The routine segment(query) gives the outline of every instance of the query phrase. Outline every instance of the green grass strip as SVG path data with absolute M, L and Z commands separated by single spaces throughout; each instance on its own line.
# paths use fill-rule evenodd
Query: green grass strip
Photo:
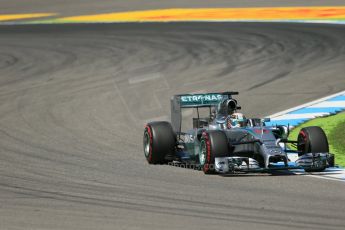
M 324 130 L 327 135 L 331 153 L 335 154 L 335 163 L 340 166 L 345 167 L 345 113 L 339 113 L 339 114 L 321 118 L 317 118 L 306 122 L 296 127 L 292 130 L 290 134 L 289 139 L 293 140 L 297 140 L 298 134 L 301 128 L 309 126 L 320 126 Z

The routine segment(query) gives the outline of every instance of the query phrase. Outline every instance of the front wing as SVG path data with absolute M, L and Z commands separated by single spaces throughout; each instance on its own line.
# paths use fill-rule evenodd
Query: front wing
M 294 162 L 290 162 L 286 165 L 284 162 L 280 162 L 268 165 L 268 167 L 260 167 L 259 163 L 255 160 L 251 158 L 245 157 L 219 157 L 215 158 L 215 171 L 219 173 L 234 173 L 238 172 L 249 173 L 270 172 L 280 170 L 284 170 L 301 169 L 313 171 L 323 170 L 326 168 L 331 166 L 329 163 L 329 158 L 333 155 L 329 153 L 308 153 L 301 156 Z

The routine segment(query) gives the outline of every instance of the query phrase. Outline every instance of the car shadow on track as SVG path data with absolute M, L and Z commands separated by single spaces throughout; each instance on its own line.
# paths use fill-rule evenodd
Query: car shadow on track
M 224 174 L 218 174 L 219 176 L 226 177 L 256 177 L 273 176 L 297 176 L 306 175 L 304 174 L 299 173 L 297 174 L 295 173 L 287 170 L 283 170 L 281 171 L 276 171 L 269 173 L 242 173 Z
M 288 170 L 277 170 L 267 173 L 269 172 L 251 173 L 245 173 L 241 172 L 231 173 L 221 174 L 223 173 L 208 174 L 208 176 L 212 176 L 231 177 L 252 177 L 275 176 L 298 176 L 305 175 L 307 174 L 303 171 L 300 171 L 296 172 Z M 195 167 L 195 165 L 181 164 L 182 163 L 178 164 L 167 164 L 167 165 L 184 169 L 200 171 L 202 174 L 202 169 L 199 167 Z

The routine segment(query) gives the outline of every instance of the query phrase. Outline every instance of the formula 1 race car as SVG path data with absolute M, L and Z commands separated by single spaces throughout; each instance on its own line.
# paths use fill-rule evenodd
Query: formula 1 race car
M 266 126 L 265 124 L 269 119 L 252 118 L 248 119 L 242 114 L 238 112 L 241 108 L 232 96 L 239 92 L 223 92 L 221 93 L 193 94 L 176 95 L 171 98 L 171 123 L 164 121 L 149 122 L 145 128 L 143 142 L 145 156 L 149 164 L 165 164 L 169 163 L 191 165 L 203 170 L 205 174 L 215 173 L 260 172 L 271 172 L 275 170 L 303 169 L 310 172 L 321 171 L 334 166 L 334 155 L 330 153 L 327 138 L 323 130 L 319 127 L 314 126 L 301 129 L 298 136 L 297 140 L 288 140 L 289 132 L 289 127 L 283 126 Z M 192 118 L 193 128 L 182 131 L 184 116 L 183 111 L 188 109 L 197 114 Z M 200 111 L 206 109 L 206 116 L 200 117 Z M 297 150 L 291 150 L 292 145 Z

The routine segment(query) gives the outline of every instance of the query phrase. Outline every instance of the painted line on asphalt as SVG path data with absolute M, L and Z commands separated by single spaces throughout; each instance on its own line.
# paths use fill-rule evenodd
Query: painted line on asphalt
M 82 22 L 68 21 L 62 22 L 55 19 L 48 19 L 47 20 L 43 20 L 21 21 L 0 21 L 0 25 L 27 25 L 25 24 L 33 25 L 37 25 L 41 24 L 45 25 L 56 24 L 84 24 L 82 23 L 91 24 L 113 24 L 136 23 L 159 23 L 182 22 L 196 22 L 200 23 L 204 22 L 219 23 L 231 22 L 229 23 L 295 23 L 322 24 L 345 25 L 345 20 L 283 20 L 285 19 L 277 20 L 234 20 L 230 19 L 224 20 L 196 20 L 174 21 L 120 21 L 98 22 L 88 21 Z
M 282 115 L 278 117 L 274 118 L 274 122 L 279 122 L 281 120 L 288 120 L 305 119 L 312 119 L 316 117 L 319 117 L 323 116 L 328 115 L 330 114 L 327 112 L 319 112 L 315 113 L 315 112 L 313 113 L 290 113 Z
M 308 103 L 306 103 L 298 106 L 272 115 L 268 116 L 272 120 L 269 122 L 267 122 L 267 125 L 285 125 L 296 126 L 304 122 L 317 117 L 321 117 L 330 115 L 335 114 L 344 110 L 345 110 L 345 91 L 343 91 Z
M 27 19 L 40 18 L 53 16 L 58 15 L 55 13 L 33 13 L 29 14 L 0 14 L 0 22 L 8 21 L 19 20 Z
M 61 17 L 45 20 L 28 21 L 27 23 L 47 24 L 54 23 L 100 23 L 147 22 L 185 22 L 189 21 L 196 22 L 280 22 L 325 23 L 345 24 L 345 6 L 315 6 L 313 7 L 262 7 L 240 8 L 175 8 L 159 9 L 135 11 L 106 13 L 87 15 L 81 15 L 65 17 Z
M 345 19 L 345 7 L 343 6 L 338 7 L 330 6 L 324 6 L 320 7 L 264 7 L 242 8 L 192 8 L 190 9 L 186 8 L 166 9 L 141 11 L 119 12 L 101 14 L 67 17 L 56 19 L 63 22 L 66 21 L 83 22 L 87 21 L 98 22 L 123 21 L 160 21 L 164 22 L 169 21 L 209 20 L 270 20 L 311 20 L 309 19 L 318 20 L 322 20 L 326 19 L 333 20 Z
M 310 106 L 310 108 L 335 108 L 339 107 L 341 108 L 345 108 L 345 100 L 343 101 L 327 101 L 314 105 Z
M 321 172 L 317 172 L 305 174 L 307 176 L 321 179 L 334 180 L 338 181 L 345 182 L 345 169 L 341 168 L 328 168 L 325 171 Z
M 322 172 L 318 172 L 310 173 L 306 172 L 302 169 L 295 170 L 291 170 L 294 174 L 299 175 L 310 177 L 312 177 L 320 179 L 324 179 L 328 180 L 345 182 L 345 170 L 340 168 L 329 168 Z

